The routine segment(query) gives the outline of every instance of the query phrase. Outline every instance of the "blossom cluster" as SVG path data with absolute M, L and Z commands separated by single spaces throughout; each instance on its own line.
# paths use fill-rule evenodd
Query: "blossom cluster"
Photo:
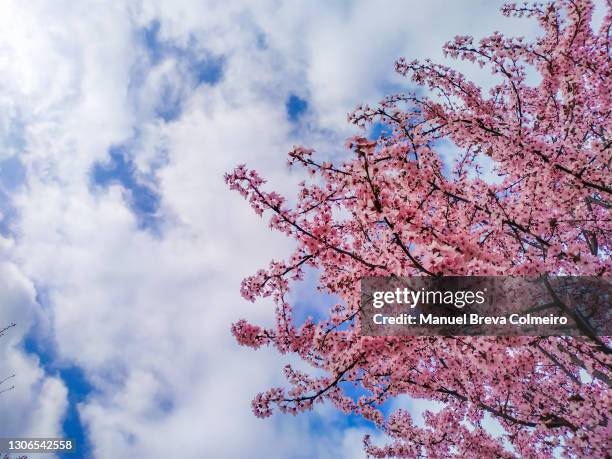
M 609 339 L 557 337 L 362 337 L 358 318 L 360 279 L 366 276 L 517 275 L 558 274 L 608 276 L 612 267 L 610 210 L 612 206 L 610 109 L 612 96 L 609 31 L 612 21 L 610 7 L 598 32 L 591 29 L 592 1 L 564 0 L 548 4 L 506 5 L 503 14 L 536 18 L 543 32 L 535 42 L 494 34 L 476 43 L 473 38 L 460 35 L 443 47 L 449 57 L 475 62 L 499 77 L 499 83 L 486 93 L 456 70 L 430 62 L 399 60 L 395 69 L 422 89 L 418 92 L 388 96 L 376 107 L 360 106 L 348 117 L 354 125 L 366 127 L 379 122 L 388 127 L 375 141 L 356 135 L 346 142 L 351 155 L 339 163 L 318 161 L 312 149 L 297 147 L 288 155 L 291 167 L 305 167 L 315 178 L 301 185 L 296 206 L 290 209 L 282 196 L 264 189 L 264 179 L 243 165 L 226 175 L 227 184 L 246 198 L 258 215 L 270 214 L 270 226 L 294 239 L 298 246 L 288 261 L 276 261 L 243 282 L 242 295 L 249 300 L 270 295 L 276 302 L 276 325 L 268 330 L 239 320 L 231 329 L 240 344 L 256 348 L 268 344 L 285 353 L 295 353 L 325 376 L 314 376 L 286 367 L 290 389 L 274 388 L 256 397 L 252 404 L 256 416 L 270 416 L 275 405 L 281 412 L 298 413 L 325 399 L 347 413 L 357 414 L 379 426 L 392 440 L 382 448 L 364 438 L 365 451 L 373 457 L 605 457 L 612 448 L 611 388 L 612 377 Z M 287 297 L 292 282 L 301 280 L 307 265 L 320 271 L 320 288 L 341 297 L 344 302 L 331 306 L 325 319 L 296 324 Z M 402 394 L 444 403 L 440 413 L 426 412 L 424 427 L 417 426 L 408 412 L 400 410 L 385 417 L 380 407 L 386 400 Z M 448 174 L 437 147 L 442 139 L 450 140 L 463 154 Z M 489 157 L 502 181 L 490 184 L 479 175 L 478 158 Z M 486 413 L 499 421 L 505 431 L 501 438 L 492 436 L 482 425 Z M 540 73 L 538 86 L 527 85 L 528 68 Z M 351 387 L 359 387 L 360 398 L 352 396 Z

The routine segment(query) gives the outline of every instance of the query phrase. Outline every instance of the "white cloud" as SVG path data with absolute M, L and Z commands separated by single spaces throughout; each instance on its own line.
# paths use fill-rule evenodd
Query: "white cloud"
M 30 280 L 26 278 L 17 266 L 9 260 L 12 247 L 9 241 L 0 236 L 0 278 L 0 330 L 14 323 L 14 327 L 8 329 L 0 339 L 0 380 L 5 380 L 0 389 L 5 392 L 0 394 L 0 422 L 2 436 L 55 436 L 61 434 L 61 425 L 60 420 L 64 413 L 67 405 L 67 392 L 63 382 L 55 377 L 46 375 L 39 365 L 38 358 L 24 352 L 21 342 L 28 331 L 41 312 L 35 298 L 35 290 Z

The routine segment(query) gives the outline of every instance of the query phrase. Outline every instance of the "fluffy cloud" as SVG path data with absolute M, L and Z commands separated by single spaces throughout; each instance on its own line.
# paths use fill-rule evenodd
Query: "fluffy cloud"
M 25 169 L 25 182 L 6 193 L 18 217 L 2 242 L 11 261 L 0 265 L 0 324 L 14 320 L 25 327 L 4 343 L 2 359 L 19 377 L 16 390 L 2 400 L 0 434 L 10 432 L 6 426 L 30 433 L 58 432 L 67 407 L 66 384 L 43 370 L 35 355 L 26 354 L 20 341 L 34 322 L 59 361 L 81 368 L 94 390 L 77 406 L 95 457 L 168 457 L 180 451 L 182 457 L 362 457 L 361 439 L 368 427 L 352 426 L 330 407 L 322 407 L 317 415 L 259 421 L 250 414 L 250 400 L 255 392 L 283 382 L 280 370 L 290 357 L 238 348 L 229 333 L 230 323 L 241 316 L 263 324 L 272 321 L 271 303 L 248 304 L 237 294 L 240 280 L 270 260 L 288 255 L 292 243 L 269 230 L 238 196 L 227 191 L 221 176 L 234 166 L 245 161 L 261 170 L 275 188 L 290 194 L 301 177 L 284 169 L 285 153 L 295 143 L 304 142 L 328 154 L 338 154 L 341 139 L 350 131 L 344 115 L 360 102 L 374 102 L 404 83 L 393 74 L 393 60 L 399 56 L 440 58 L 441 43 L 459 33 L 486 34 L 496 29 L 522 35 L 532 33 L 524 24 L 501 18 L 496 2 L 459 3 L 317 2 L 199 2 L 185 0 L 169 2 L 3 2 L 0 8 L 0 63 L 3 74 L 0 100 L 7 109 L 0 112 L 0 159 L 16 156 Z M 124 176 L 96 184 L 91 171 L 110 164 L 109 150 L 123 155 Z M 308 110 L 296 124 L 289 121 L 284 107 L 291 93 L 308 100 Z M 137 195 L 142 186 L 157 198 L 150 209 L 139 209 Z M 471 74 L 483 84 L 491 84 L 491 77 L 476 70 Z M 46 291 L 44 305 L 36 301 L 35 286 Z M 156 224 L 142 227 L 143 211 Z
M 67 389 L 60 379 L 47 375 L 39 366 L 38 358 L 25 352 L 20 344 L 28 330 L 38 318 L 41 312 L 35 298 L 36 294 L 32 283 L 10 259 L 11 244 L 7 239 L 0 237 L 0 255 L 4 260 L 0 262 L 0 316 L 1 328 L 16 324 L 7 330 L 0 339 L 0 380 L 2 381 L 0 399 L 0 421 L 3 436 L 54 436 L 62 434 L 60 420 L 67 406 Z

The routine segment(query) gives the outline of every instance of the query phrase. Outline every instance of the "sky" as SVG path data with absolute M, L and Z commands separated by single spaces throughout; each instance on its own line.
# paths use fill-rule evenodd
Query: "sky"
M 324 404 L 299 417 L 277 414 L 266 420 L 255 419 L 249 404 L 256 393 L 283 384 L 282 366 L 297 359 L 265 349 L 256 352 L 238 346 L 229 332 L 231 323 L 241 318 L 263 325 L 273 323 L 273 306 L 270 301 L 247 302 L 238 294 L 241 279 L 291 253 L 292 241 L 272 231 L 223 180 L 223 174 L 242 162 L 259 170 L 273 188 L 292 199 L 303 174 L 286 168 L 286 153 L 296 144 L 305 144 L 329 158 L 342 158 L 344 139 L 356 131 L 346 123 L 346 114 L 362 102 L 375 103 L 387 94 L 408 89 L 408 82 L 394 73 L 394 60 L 401 56 L 445 62 L 440 46 L 456 35 L 484 36 L 497 30 L 514 35 L 534 36 L 536 25 L 528 20 L 506 19 L 498 12 L 501 2 L 483 0 L 467 2 L 297 1 L 67 1 L 2 1 L 0 5 L 0 326 L 16 323 L 0 340 L 0 378 L 13 374 L 14 389 L 0 395 L 0 437 L 71 437 L 78 442 L 77 458 L 166 458 L 179 454 L 185 458 L 361 458 L 363 434 L 385 441 L 369 424 Z M 293 300 L 304 317 L 324 311 L 336 299 L 314 293 L 315 271 L 293 290 Z M 463 62 L 454 65 L 486 88 L 494 77 Z M 423 402 L 398 398 L 389 408 L 405 406 L 418 416 Z

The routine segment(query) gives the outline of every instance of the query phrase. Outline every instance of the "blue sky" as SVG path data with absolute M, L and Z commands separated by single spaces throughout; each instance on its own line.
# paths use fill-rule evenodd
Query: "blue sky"
M 138 176 L 136 168 L 130 156 L 129 150 L 125 147 L 117 146 L 110 149 L 108 153 L 109 158 L 108 162 L 99 162 L 94 165 L 91 175 L 92 184 L 94 188 L 99 187 L 104 189 L 113 184 L 119 185 L 124 191 L 124 196 L 126 203 L 138 219 L 138 224 L 141 229 L 157 230 L 159 225 L 156 215 L 159 208 L 159 195 L 155 188 L 154 180 L 147 182 Z
M 287 115 L 290 121 L 295 123 L 300 119 L 303 114 L 307 111 L 308 107 L 308 101 L 294 94 L 290 94 L 287 99 L 286 106 Z
M 468 8 L 442 1 L 385 5 L 374 2 L 226 2 L 122 2 L 109 5 L 68 2 L 57 5 L 10 0 L 0 5 L 0 68 L 2 72 L 0 130 L 0 323 L 16 322 L 19 326 L 0 341 L 0 358 L 6 371 L 16 374 L 14 390 L 0 397 L 0 435 L 72 436 L 82 447 L 79 457 L 163 458 L 177 453 L 166 439 L 181 445 L 183 457 L 363 458 L 362 435 L 373 432 L 371 424 L 324 405 L 300 417 L 277 415 L 267 420 L 254 419 L 249 404 L 256 392 L 285 384 L 282 369 L 285 364 L 304 365 L 294 356 L 282 356 L 266 348 L 257 352 L 237 346 L 230 333 L 231 323 L 243 317 L 261 325 L 272 324 L 274 305 L 266 299 L 251 305 L 239 295 L 240 279 L 291 253 L 292 241 L 272 232 L 223 181 L 223 174 L 242 162 L 258 169 L 273 188 L 293 199 L 303 173 L 286 169 L 286 154 L 296 143 L 313 147 L 326 158 L 342 158 L 344 139 L 357 131 L 346 122 L 346 113 L 362 102 L 373 104 L 390 92 L 405 89 L 407 83 L 392 71 L 396 57 L 444 59 L 439 47 L 449 38 L 467 32 L 482 36 L 496 29 L 526 36 L 533 32 L 528 22 L 503 19 L 497 10 L 501 3 L 480 1 Z M 316 272 L 309 272 L 306 281 L 294 287 L 294 300 L 298 318 L 319 317 L 337 298 L 315 293 Z M 486 88 L 494 78 L 476 69 L 471 76 Z M 387 404 L 385 411 L 408 405 L 416 413 L 418 404 L 403 400 Z M 373 137 L 385 128 L 377 124 L 367 133 Z
M 72 439 L 75 443 L 75 453 L 82 457 L 90 457 L 91 451 L 85 430 L 80 420 L 77 407 L 79 403 L 85 401 L 87 396 L 91 394 L 93 388 L 86 378 L 83 371 L 77 366 L 72 365 L 64 366 L 57 362 L 57 358 L 50 343 L 41 343 L 37 341 L 34 329 L 32 334 L 25 337 L 23 343 L 25 352 L 37 356 L 41 366 L 47 374 L 60 378 L 68 388 L 68 407 L 63 417 L 62 426 L 62 437 Z M 58 454 L 62 458 L 73 457 L 73 453 Z

